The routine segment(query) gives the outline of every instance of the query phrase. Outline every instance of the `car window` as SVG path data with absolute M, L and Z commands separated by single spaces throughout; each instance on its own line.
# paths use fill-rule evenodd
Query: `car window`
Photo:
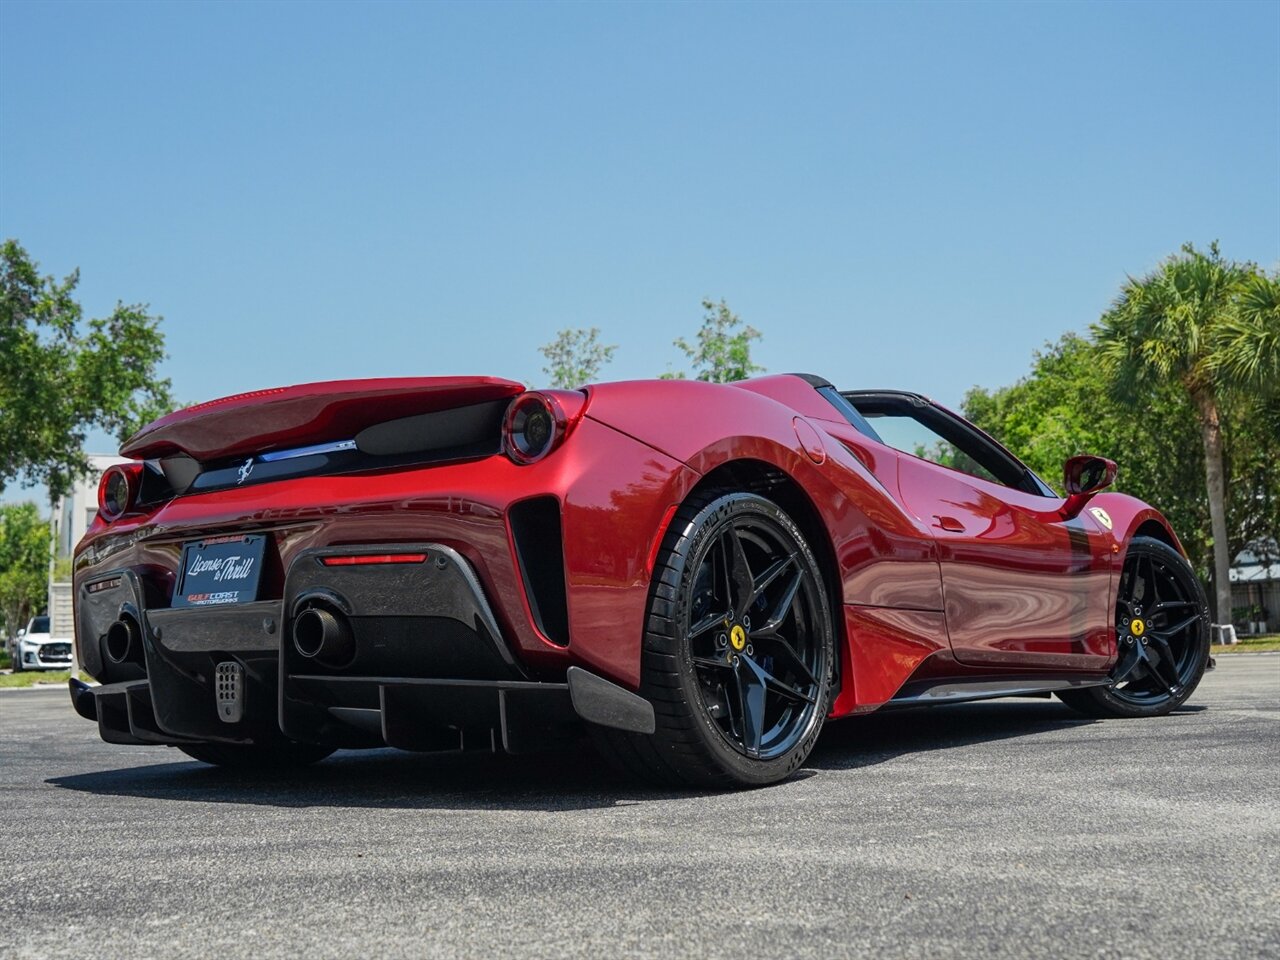
M 1057 494 L 1008 451 L 964 419 L 918 395 L 900 391 L 867 390 L 841 392 L 843 396 L 868 425 L 868 435 L 875 435 L 887 445 L 962 473 L 1036 496 L 1056 498 Z
M 993 483 L 1002 483 L 993 473 L 925 424 L 911 416 L 872 412 L 863 414 L 885 444 L 903 452 Z
M 49 618 L 46 616 L 33 618 L 28 633 L 47 633 L 49 630 Z

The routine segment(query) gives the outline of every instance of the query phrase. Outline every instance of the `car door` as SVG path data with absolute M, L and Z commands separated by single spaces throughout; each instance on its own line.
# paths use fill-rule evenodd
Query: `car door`
M 848 395 L 882 440 L 897 452 L 899 493 L 904 507 L 929 526 L 938 545 L 947 626 L 954 655 L 963 663 L 996 667 L 1031 666 L 1046 670 L 1105 669 L 1109 658 L 1111 616 L 1109 600 L 1113 539 L 1088 514 L 1063 522 L 1053 515 L 1062 502 L 1021 463 L 962 419 L 916 396 L 899 394 Z

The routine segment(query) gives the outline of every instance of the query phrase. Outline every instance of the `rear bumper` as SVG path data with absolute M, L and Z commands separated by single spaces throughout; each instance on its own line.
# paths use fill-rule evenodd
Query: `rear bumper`
M 653 707 L 636 694 L 578 666 L 568 667 L 562 683 L 530 680 L 510 652 L 473 568 L 455 549 L 435 542 L 397 548 L 424 555 L 424 562 L 404 565 L 328 565 L 332 557 L 369 552 L 368 546 L 315 549 L 301 554 L 289 568 L 283 599 L 217 607 L 148 608 L 142 583 L 128 568 L 105 572 L 83 582 L 76 596 L 82 655 L 92 674 L 110 682 L 96 688 L 71 680 L 71 698 L 79 715 L 96 722 L 104 741 L 129 744 L 252 743 L 292 740 L 342 748 L 395 747 L 416 751 L 499 750 L 526 752 L 575 736 L 583 721 L 639 732 L 653 731 Z M 300 613 L 318 607 L 340 620 L 349 641 L 339 662 L 308 654 L 292 635 Z M 123 645 L 120 623 L 128 623 L 131 643 Z
M 651 704 L 627 690 L 578 667 L 570 667 L 564 683 L 513 681 L 470 681 L 360 677 L 296 677 L 310 704 L 350 732 L 336 738 L 323 736 L 319 727 L 294 731 L 309 735 L 293 738 L 333 746 L 386 746 L 417 752 L 503 751 L 516 754 L 534 752 L 578 738 L 584 722 L 637 733 L 653 733 L 654 715 Z M 72 677 L 68 684 L 74 709 L 80 716 L 97 723 L 104 742 L 144 746 L 207 742 L 207 737 L 182 735 L 161 728 L 155 713 L 151 685 L 146 681 L 131 681 L 92 687 Z M 359 734 L 359 742 L 353 742 L 352 732 Z

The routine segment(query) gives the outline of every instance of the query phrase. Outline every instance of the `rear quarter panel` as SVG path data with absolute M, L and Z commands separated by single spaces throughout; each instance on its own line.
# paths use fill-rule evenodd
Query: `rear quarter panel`
M 794 401 L 782 402 L 791 387 L 778 383 L 765 392 L 733 386 L 684 381 L 618 383 L 592 387 L 587 415 L 639 439 L 704 476 L 733 461 L 754 461 L 781 470 L 800 486 L 828 534 L 843 611 L 837 618 L 843 637 L 844 680 L 835 715 L 887 700 L 924 657 L 948 647 L 943 619 L 942 590 L 934 540 L 924 525 L 906 512 L 856 456 L 827 430 L 830 425 L 818 418 L 826 403 L 810 386 L 797 378 L 770 378 L 790 380 L 799 387 Z M 801 416 L 795 406 L 806 408 L 810 416 Z M 807 397 L 815 398 L 820 405 L 808 405 Z M 905 619 L 892 612 L 911 611 Z M 815 434 L 821 449 L 812 449 Z

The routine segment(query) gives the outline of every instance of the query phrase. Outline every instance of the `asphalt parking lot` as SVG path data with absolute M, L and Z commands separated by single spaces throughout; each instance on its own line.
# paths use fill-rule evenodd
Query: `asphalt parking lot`
M 307 772 L 252 780 L 205 767 L 170 749 L 108 746 L 71 711 L 65 692 L 0 692 L 0 797 L 4 818 L 2 957 L 553 956 L 855 957 L 864 956 L 1280 957 L 1280 655 L 1223 656 L 1184 712 L 1160 720 L 1095 722 L 1078 718 L 1055 700 L 1016 700 L 874 716 L 831 725 L 802 776 L 774 788 L 722 795 L 656 793 L 619 780 L 588 751 L 529 758 L 434 758 L 389 752 L 339 754 Z

